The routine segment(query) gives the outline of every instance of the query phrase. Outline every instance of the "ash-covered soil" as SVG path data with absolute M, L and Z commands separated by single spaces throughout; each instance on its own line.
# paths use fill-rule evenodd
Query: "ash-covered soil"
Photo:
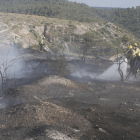
M 99 82 L 94 82 L 86 84 L 78 83 L 68 79 L 57 76 L 47 76 L 43 78 L 36 81 L 31 84 L 22 86 L 15 88 L 10 88 L 5 90 L 3 99 L 1 99 L 1 106 L 5 104 L 6 107 L 2 109 L 0 111 L 0 139 L 5 140 L 9 139 L 12 140 L 17 140 L 21 139 L 26 140 L 74 140 L 78 139 L 79 140 L 104 140 L 140 140 L 140 117 L 140 90 L 139 85 L 135 85 L 113 82 L 115 83 Z M 11 105 L 10 101 L 12 101 Z M 6 104 L 10 103 L 6 106 Z
M 35 58 L 29 59 L 27 64 L 29 68 L 31 63 L 33 68 L 39 69 L 36 71 L 30 71 L 25 73 L 29 75 L 23 78 L 17 79 L 8 79 L 3 92 L 3 98 L 0 99 L 0 140 L 139 140 L 140 138 L 140 92 L 140 83 L 131 83 L 111 82 L 90 80 L 90 83 L 86 78 L 86 82 L 80 81 L 74 81 L 74 80 L 54 75 L 50 72 L 49 62 L 43 59 L 39 62 L 36 54 Z

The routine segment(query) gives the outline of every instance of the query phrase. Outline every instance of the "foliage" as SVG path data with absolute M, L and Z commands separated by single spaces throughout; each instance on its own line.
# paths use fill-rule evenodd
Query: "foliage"
M 62 27 L 59 27 L 59 32 L 56 32 L 52 24 L 52 22 L 56 23 L 56 19 L 52 19 L 53 21 L 45 21 L 41 21 L 41 23 L 47 26 L 51 26 L 50 30 L 50 34 L 45 36 L 50 44 L 54 51 L 59 52 L 64 49 L 64 42 L 72 46 L 68 48 L 74 52 L 78 52 L 79 47 L 84 53 L 91 55 L 111 55 L 116 47 L 119 47 L 122 41 L 125 45 L 130 39 L 125 35 L 120 39 L 120 35 L 123 31 L 108 22 L 113 22 L 119 26 L 124 27 L 132 32 L 137 36 L 139 36 L 140 24 L 139 25 L 140 11 L 137 9 L 132 8 L 122 9 L 101 9 L 90 7 L 82 3 L 70 2 L 66 0 L 10 0 L 0 0 L 0 11 L 3 12 L 16 13 L 32 15 L 37 15 L 41 16 L 49 17 L 64 19 L 70 19 L 68 26 L 64 32 Z M 98 21 L 99 29 L 98 26 L 96 31 L 92 28 L 95 24 L 90 23 L 91 27 L 88 32 L 82 35 L 75 35 L 74 32 L 76 26 L 73 25 L 75 24 L 74 20 L 82 22 L 87 22 Z M 31 25 L 30 31 L 39 42 L 40 36 L 35 30 L 35 25 Z M 109 28 L 113 28 L 116 29 L 114 35 Z M 13 28 L 17 28 L 18 25 L 14 25 Z M 58 38 L 58 43 L 56 38 L 53 42 L 54 37 Z M 15 17 L 12 17 L 12 20 L 15 20 Z M 37 47 L 39 46 L 34 46 Z
M 95 21 L 101 18 L 95 14 L 94 9 L 95 8 L 90 7 L 87 5 L 82 3 L 70 2 L 66 0 L 0 0 L 0 11 L 3 12 L 12 13 L 16 13 L 32 15 L 36 15 L 49 17 L 53 17 L 63 19 L 67 19 L 76 20 L 82 22 L 88 22 Z
M 70 41 L 70 37 L 66 36 L 64 36 L 64 40 L 65 42 L 69 42 Z
M 0 12 L 13 13 L 25 14 L 30 15 L 37 15 L 41 16 L 57 18 L 64 19 L 69 19 L 71 20 L 69 24 L 71 25 L 74 20 L 82 22 L 86 22 L 103 21 L 104 19 L 104 23 L 106 28 L 111 27 L 108 23 L 109 21 L 119 25 L 120 26 L 132 32 L 135 36 L 140 37 L 140 11 L 138 6 L 135 10 L 135 8 L 124 8 L 100 9 L 92 7 L 89 7 L 88 5 L 81 3 L 71 2 L 67 0 L 18 0 L 0 0 Z M 105 30 L 105 28 L 102 28 L 101 31 L 103 34 L 105 33 L 109 35 L 110 33 Z M 41 22 L 44 24 L 51 24 L 49 23 L 45 23 Z M 14 20 L 14 17 L 13 19 L 10 20 Z M 121 29 L 120 32 L 122 32 Z
M 21 48 L 23 48 L 23 42 L 19 41 L 18 43 L 18 47 Z
M 122 43 L 126 44 L 129 40 L 129 39 L 125 34 L 122 38 Z
M 56 61 L 54 63 L 53 62 L 51 66 L 54 71 L 60 76 L 66 76 L 70 74 L 70 70 L 67 69 L 67 61 L 64 54 L 58 55 L 57 54 L 55 55 Z
M 38 41 L 38 43 L 41 39 L 40 35 L 33 29 L 30 29 L 30 31 L 35 37 Z
M 96 12 L 96 14 L 106 20 L 114 23 L 132 32 L 136 37 L 140 37 L 140 11 L 138 7 L 136 9 L 133 7 L 131 8 L 118 8 L 110 10 L 104 9 L 98 9 Z M 120 32 L 122 32 L 121 29 Z
M 106 34 L 111 35 L 111 31 L 110 33 L 106 28 L 102 28 L 98 30 L 100 31 L 99 32 L 102 34 Z
M 119 25 L 120 26 L 125 28 L 132 32 L 135 36 L 140 37 L 140 11 L 138 6 L 135 10 L 135 8 L 124 8 L 100 9 L 92 7 L 89 7 L 88 5 L 81 3 L 71 2 L 67 0 L 0 0 L 0 12 L 13 13 L 25 14 L 32 15 L 37 15 L 41 16 L 57 18 L 64 19 L 71 19 L 70 23 L 71 25 L 73 20 L 74 20 L 82 22 L 87 22 L 102 21 L 104 20 L 105 27 L 109 27 L 111 25 L 107 24 L 109 21 Z M 103 28 L 101 33 L 105 33 L 109 34 L 109 32 L 107 33 Z M 49 24 L 51 23 L 47 23 L 45 24 Z M 121 29 L 120 32 L 122 32 Z M 10 19 L 13 20 L 15 19 Z
M 39 50 L 40 49 L 40 45 L 39 44 L 35 44 L 28 47 Z

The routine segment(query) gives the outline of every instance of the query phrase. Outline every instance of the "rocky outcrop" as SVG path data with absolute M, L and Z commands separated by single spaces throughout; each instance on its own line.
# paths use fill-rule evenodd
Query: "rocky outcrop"
M 47 18 L 39 16 L 23 15 L 16 14 L 16 16 L 13 14 L 8 14 L 8 16 L 2 13 L 0 18 L 4 19 L 0 21 L 0 34 L 2 34 L 2 36 L 6 35 L 7 40 L 3 39 L 2 40 L 3 44 L 8 44 L 12 43 L 12 41 L 15 35 L 18 35 L 18 41 L 23 48 L 32 47 L 30 46 L 38 45 L 40 40 L 43 35 L 46 37 L 45 42 L 48 45 L 52 47 L 59 47 L 71 45 L 74 49 L 79 48 L 82 43 L 84 35 L 87 35 L 84 33 L 89 33 L 93 35 L 92 39 L 96 42 L 98 41 L 101 42 L 103 43 L 94 43 L 98 45 L 91 47 L 92 48 L 103 48 L 104 46 L 103 44 L 105 40 L 107 42 L 105 47 L 109 47 L 107 45 L 112 42 L 115 41 L 120 38 L 127 32 L 122 29 L 118 28 L 118 27 L 111 23 L 100 22 L 100 23 L 96 22 L 90 23 L 79 23 L 81 22 L 63 20 Z M 8 33 L 11 36 L 7 36 Z M 65 48 L 68 50 L 67 46 Z

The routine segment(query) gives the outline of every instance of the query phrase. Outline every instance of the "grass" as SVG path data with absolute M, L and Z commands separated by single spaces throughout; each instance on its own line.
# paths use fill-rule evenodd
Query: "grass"
M 35 45 L 31 45 L 30 48 L 32 48 L 38 50 L 40 49 L 40 45 L 38 44 L 33 44 Z

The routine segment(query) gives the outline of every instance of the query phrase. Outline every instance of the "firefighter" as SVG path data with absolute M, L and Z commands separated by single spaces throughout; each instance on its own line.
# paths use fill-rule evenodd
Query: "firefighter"
M 134 50 L 132 45 L 131 44 L 128 48 L 128 50 L 126 56 L 128 60 L 129 66 L 130 64 L 130 68 L 132 71 L 132 67 L 133 68 L 136 56 L 136 54 L 135 50 Z
M 43 52 L 44 40 L 45 38 L 44 35 L 40 42 L 40 51 Z
M 135 52 L 135 56 L 137 60 L 140 60 L 140 49 L 138 47 L 137 43 L 134 43 L 133 46 L 133 48 Z
M 13 41 L 14 50 L 15 49 L 17 49 L 18 45 L 17 40 L 18 36 L 16 34 Z
M 139 73 L 140 75 L 140 49 L 138 47 L 137 43 L 135 43 L 133 44 L 136 55 L 136 59 L 135 59 L 137 62 L 137 67 L 136 65 L 137 69 L 137 73 Z

